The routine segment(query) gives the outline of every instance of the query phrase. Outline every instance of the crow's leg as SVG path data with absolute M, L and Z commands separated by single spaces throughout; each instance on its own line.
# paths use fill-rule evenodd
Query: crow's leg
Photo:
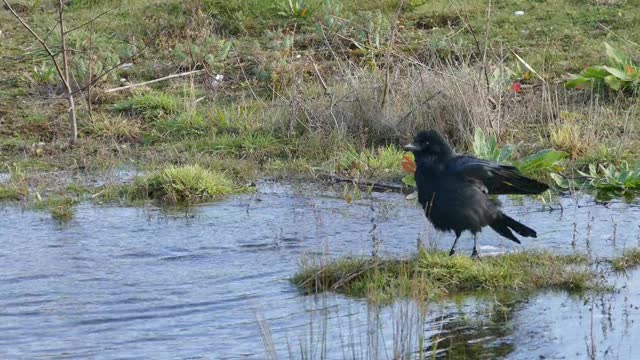
M 457 232 L 456 230 L 456 237 L 449 253 L 449 256 L 453 256 L 455 253 L 455 247 L 459 238 L 460 238 L 461 234 L 461 232 Z
M 479 256 L 477 248 L 478 241 L 477 238 L 477 233 L 473 233 L 474 243 L 474 245 L 472 253 L 472 258 L 479 258 Z

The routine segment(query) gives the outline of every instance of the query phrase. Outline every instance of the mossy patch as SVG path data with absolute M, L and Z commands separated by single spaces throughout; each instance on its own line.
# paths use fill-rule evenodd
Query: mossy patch
M 231 193 L 233 190 L 232 182 L 223 173 L 206 169 L 196 165 L 188 165 L 180 167 L 170 167 L 151 175 L 147 177 L 139 178 L 135 181 L 130 192 L 130 198 L 134 200 L 145 199 L 157 199 L 164 203 L 176 204 L 177 203 L 191 203 L 205 201 L 223 195 Z
M 439 251 L 421 251 L 416 257 L 406 260 L 379 260 L 377 264 L 372 259 L 340 259 L 321 266 L 313 266 L 303 269 L 292 278 L 292 282 L 300 288 L 311 293 L 332 290 L 352 296 L 367 296 L 377 298 L 387 298 L 397 296 L 412 296 L 431 297 L 482 292 L 531 291 L 543 289 L 556 289 L 574 291 L 598 288 L 594 281 L 595 273 L 590 269 L 586 257 L 579 255 L 555 255 L 544 252 L 529 252 L 513 253 L 474 260 L 465 256 L 456 256 L 450 257 L 447 253 Z

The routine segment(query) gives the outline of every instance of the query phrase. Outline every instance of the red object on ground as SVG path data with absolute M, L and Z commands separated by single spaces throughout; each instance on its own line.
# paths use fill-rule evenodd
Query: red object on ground
M 412 158 L 408 155 L 404 155 L 401 163 L 402 167 L 406 172 L 410 174 L 414 174 L 416 169 L 416 165 Z

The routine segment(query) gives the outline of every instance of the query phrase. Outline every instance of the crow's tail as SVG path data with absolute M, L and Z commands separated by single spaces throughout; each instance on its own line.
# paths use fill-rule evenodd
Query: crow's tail
M 532 229 L 520 223 L 512 218 L 508 216 L 503 213 L 493 222 L 489 226 L 499 234 L 519 244 L 520 244 L 519 239 L 515 237 L 511 230 L 512 230 L 521 235 L 527 237 L 537 237 L 536 232 Z

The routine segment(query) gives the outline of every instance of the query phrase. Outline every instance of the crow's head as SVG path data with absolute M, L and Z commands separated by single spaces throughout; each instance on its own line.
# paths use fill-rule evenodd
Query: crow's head
M 431 158 L 446 158 L 455 154 L 454 152 L 447 142 L 439 133 L 434 130 L 427 131 L 422 131 L 417 134 L 413 142 L 405 146 L 403 150 L 413 152 L 416 158 L 427 156 Z

